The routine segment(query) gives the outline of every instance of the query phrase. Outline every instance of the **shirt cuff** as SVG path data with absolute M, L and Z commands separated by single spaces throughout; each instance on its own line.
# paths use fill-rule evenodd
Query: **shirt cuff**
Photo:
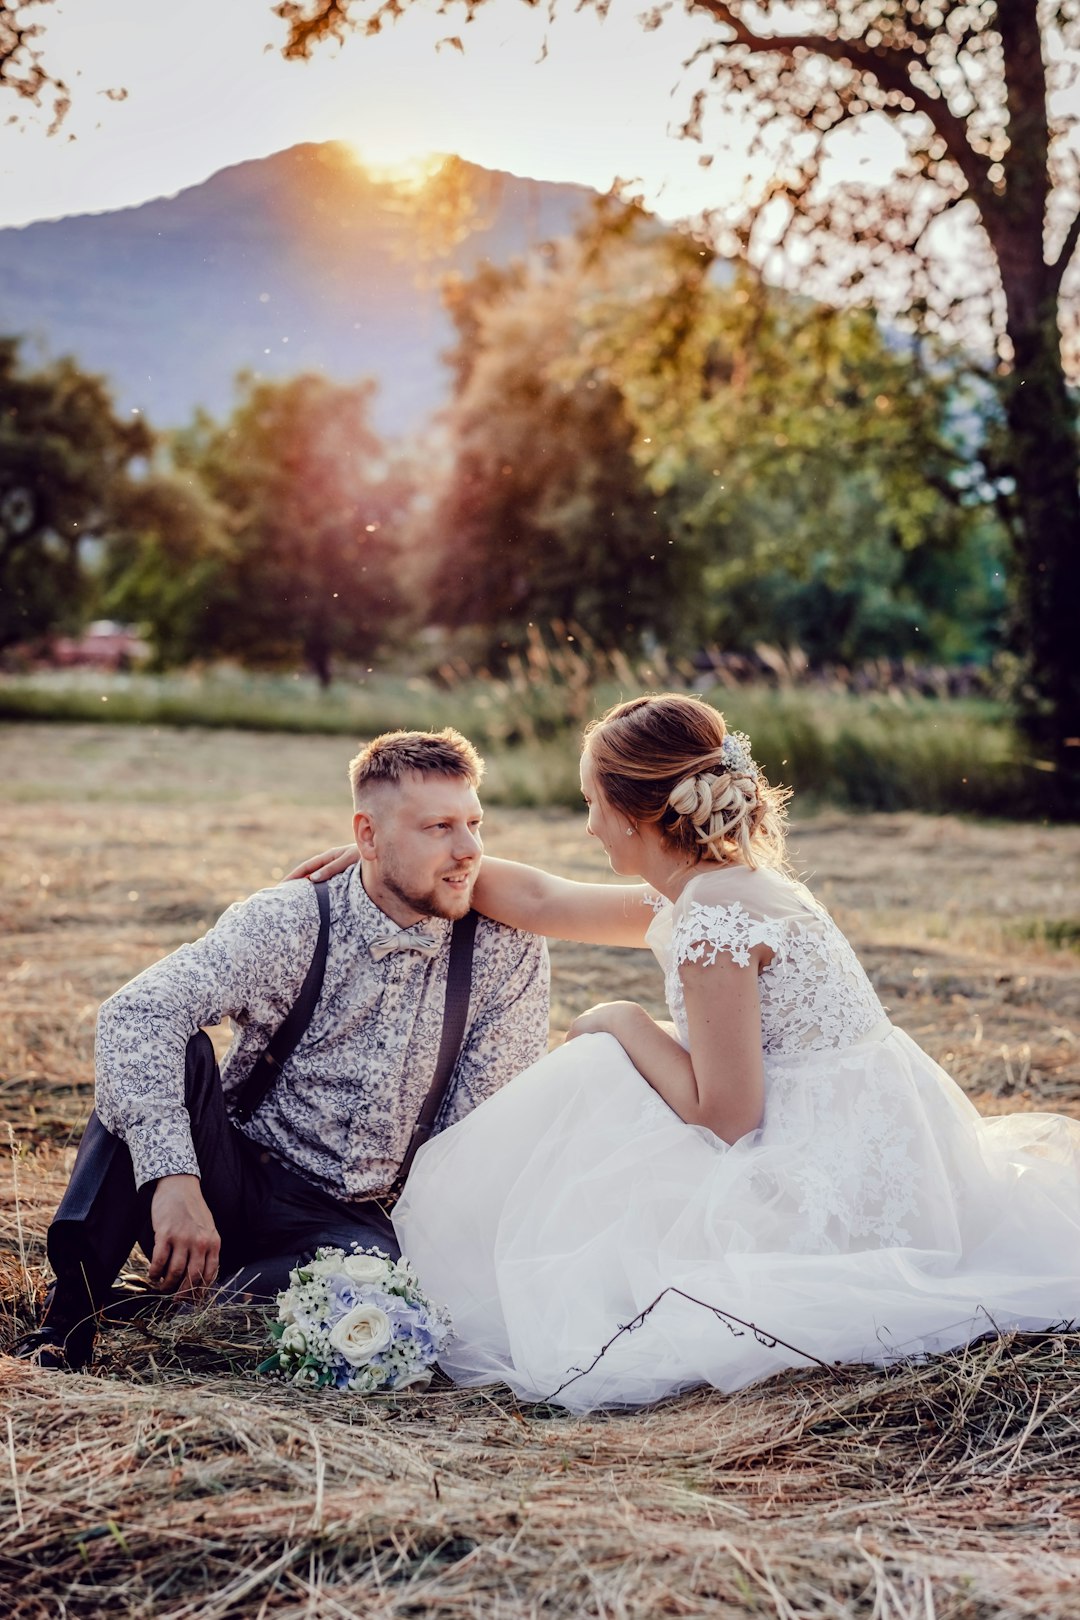
M 182 1110 L 178 1115 L 129 1126 L 124 1133 L 124 1140 L 131 1157 L 137 1187 L 169 1175 L 183 1174 L 200 1175 L 200 1167 L 195 1153 L 187 1112 Z

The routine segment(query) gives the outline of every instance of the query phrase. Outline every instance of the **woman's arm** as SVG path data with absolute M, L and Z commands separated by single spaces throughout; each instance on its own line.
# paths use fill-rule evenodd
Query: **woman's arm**
M 473 907 L 494 920 L 531 933 L 587 943 L 636 947 L 645 947 L 645 933 L 655 914 L 648 898 L 651 892 L 644 884 L 620 885 L 572 881 L 522 863 L 484 856 L 473 895 Z
M 474 908 L 495 920 L 530 933 L 588 943 L 634 947 L 645 947 L 645 933 L 656 912 L 648 899 L 652 892 L 644 885 L 614 885 L 570 881 L 525 864 L 484 856 L 473 896 Z M 332 877 L 360 858 L 356 845 L 343 845 L 314 856 L 290 872 L 284 882 L 306 877 L 318 882 Z
M 703 1125 L 730 1144 L 760 1125 L 765 1104 L 758 973 L 772 953 L 764 945 L 752 951 L 749 966 L 737 966 L 728 958 L 707 966 L 687 963 L 680 967 L 690 1042 L 689 1052 L 635 1002 L 606 1003 L 582 1015 L 572 1024 L 567 1038 L 586 1033 L 605 1032 L 616 1036 L 637 1070 L 680 1117 L 689 1124 Z

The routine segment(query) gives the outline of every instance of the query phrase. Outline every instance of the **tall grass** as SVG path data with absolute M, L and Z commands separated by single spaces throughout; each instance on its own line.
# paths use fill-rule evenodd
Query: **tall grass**
M 529 807 L 578 803 L 576 745 L 583 723 L 615 702 L 645 690 L 693 687 L 694 671 L 663 660 L 634 664 L 616 655 L 603 657 L 566 635 L 553 646 L 537 635 L 501 674 L 448 662 L 433 676 L 370 672 L 337 682 L 325 692 L 309 677 L 259 675 L 227 668 L 162 676 L 51 672 L 0 679 L 0 718 L 233 728 L 369 737 L 387 729 L 457 725 L 487 752 L 491 766 L 487 795 L 491 801 Z M 985 699 L 935 699 L 895 691 L 865 695 L 806 684 L 719 686 L 694 687 L 723 709 L 731 725 L 747 732 L 770 780 L 791 785 L 801 800 L 874 810 L 965 811 L 1001 817 L 1040 817 L 1045 778 L 1002 706 Z
M 991 816 L 1039 816 L 1042 773 L 1003 708 L 986 700 L 939 701 L 929 698 L 802 691 L 777 692 L 758 687 L 710 694 L 735 726 L 750 733 L 759 761 L 772 781 L 790 784 L 801 798 L 872 810 L 968 811 Z

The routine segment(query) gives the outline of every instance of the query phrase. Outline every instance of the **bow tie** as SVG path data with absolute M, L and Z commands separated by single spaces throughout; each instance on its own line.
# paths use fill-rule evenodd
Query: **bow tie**
M 433 957 L 439 953 L 443 942 L 429 933 L 421 925 L 417 924 L 371 941 L 369 948 L 372 959 L 378 961 L 398 951 L 415 951 L 426 957 Z

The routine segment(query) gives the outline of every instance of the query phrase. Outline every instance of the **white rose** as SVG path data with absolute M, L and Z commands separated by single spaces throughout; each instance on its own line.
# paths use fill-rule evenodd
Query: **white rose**
M 303 1354 L 307 1349 L 307 1337 L 301 1328 L 294 1323 L 285 1328 L 279 1343 L 281 1350 L 297 1354 Z
M 286 1324 L 295 1322 L 297 1318 L 296 1308 L 297 1304 L 296 1291 L 291 1287 L 278 1295 L 278 1320 Z
M 320 1277 L 337 1275 L 341 1273 L 343 1268 L 341 1259 L 312 1259 L 297 1269 L 309 1277 Z
M 369 1283 L 384 1283 L 390 1275 L 390 1268 L 384 1260 L 370 1255 L 354 1254 L 346 1257 L 341 1268 L 352 1281 L 362 1284 Z
M 432 1378 L 432 1371 L 429 1367 L 394 1379 L 392 1387 L 396 1390 L 401 1390 L 414 1385 L 428 1385 Z
M 352 1366 L 362 1366 L 391 1343 L 392 1333 L 389 1319 L 385 1312 L 373 1305 L 359 1305 L 344 1315 L 331 1329 L 329 1337 L 331 1346 Z

